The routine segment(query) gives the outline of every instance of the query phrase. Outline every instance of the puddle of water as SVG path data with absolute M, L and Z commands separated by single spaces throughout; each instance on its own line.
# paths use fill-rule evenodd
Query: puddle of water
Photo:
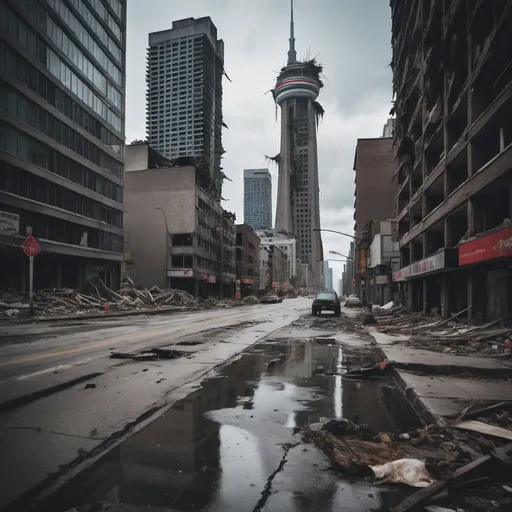
M 296 341 L 284 343 L 262 343 L 228 366 L 217 376 L 204 382 L 202 387 L 174 405 L 170 410 L 112 451 L 44 503 L 39 510 L 62 512 L 78 505 L 105 501 L 115 505 L 111 510 L 137 512 L 152 507 L 170 511 L 254 511 L 269 484 L 268 479 L 286 458 L 286 462 L 273 481 L 266 499 L 267 510 L 340 510 L 340 503 L 344 503 L 347 510 L 384 510 L 401 499 L 398 490 L 372 486 L 363 482 L 350 482 L 328 469 L 329 464 L 325 456 L 312 445 L 299 444 L 298 428 L 325 418 L 342 417 L 370 425 L 377 431 L 409 428 L 418 424 L 417 418 L 391 383 L 344 380 L 341 375 L 325 375 L 326 371 L 338 372 L 342 369 L 378 361 L 378 355 L 368 351 L 357 352 L 352 347 Z

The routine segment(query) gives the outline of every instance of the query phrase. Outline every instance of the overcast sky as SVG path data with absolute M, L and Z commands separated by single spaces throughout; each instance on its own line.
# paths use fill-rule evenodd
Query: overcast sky
M 225 44 L 225 69 L 232 82 L 224 79 L 223 102 L 224 120 L 228 127 L 223 133 L 223 145 L 226 151 L 222 164 L 225 172 L 234 182 L 225 181 L 223 197 L 229 200 L 223 206 L 237 214 L 237 222 L 243 222 L 243 168 L 269 167 L 273 180 L 273 210 L 277 188 L 277 169 L 265 162 L 264 155 L 276 155 L 279 151 L 279 123 L 271 95 L 265 93 L 273 88 L 278 70 L 286 63 L 289 29 L 290 0 L 188 0 L 179 2 L 168 0 L 128 0 L 126 123 L 126 140 L 145 139 L 145 58 L 149 32 L 171 28 L 173 20 L 192 17 L 210 16 Z M 353 233 L 354 172 L 353 167 L 354 152 L 357 138 L 380 137 L 389 113 L 392 91 L 391 83 L 390 10 L 388 0 L 295 0 L 295 38 L 299 57 L 316 57 L 324 67 L 325 85 L 318 100 L 324 106 L 325 114 L 318 131 L 321 222 L 323 228 Z M 331 249 L 347 255 L 350 238 L 323 232 L 325 258 Z M 341 277 L 342 263 L 332 263 L 335 281 Z

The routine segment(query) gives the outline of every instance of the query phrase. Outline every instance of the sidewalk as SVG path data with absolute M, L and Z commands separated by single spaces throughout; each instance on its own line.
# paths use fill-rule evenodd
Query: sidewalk
M 461 356 L 402 346 L 394 343 L 407 340 L 407 336 L 394 336 L 380 332 L 375 328 L 370 328 L 369 332 L 383 353 L 383 357 L 393 362 L 393 374 L 397 383 L 414 407 L 427 421 L 444 426 L 448 420 L 458 417 L 464 409 L 470 406 L 484 405 L 500 401 L 512 401 L 512 364 L 478 356 Z

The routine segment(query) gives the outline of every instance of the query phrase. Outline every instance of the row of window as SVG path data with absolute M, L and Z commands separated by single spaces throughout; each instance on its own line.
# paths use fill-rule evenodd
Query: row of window
M 122 33 L 121 29 L 117 23 L 104 6 L 101 0 L 88 0 L 94 9 L 99 15 L 109 28 L 114 34 L 120 43 L 122 43 Z
M 120 177 L 123 171 L 123 164 L 106 153 L 93 143 L 48 112 L 42 107 L 38 105 L 4 82 L 0 81 L 0 110 L 5 111 L 16 119 L 28 125 L 65 146 L 84 158 Z
M 120 0 L 108 0 L 108 2 L 111 7 L 119 19 L 121 20 L 123 19 L 122 14 L 122 4 Z
M 7 123 L 0 121 L 0 149 L 14 156 L 38 166 L 88 189 L 94 191 L 119 203 L 123 203 L 122 187 L 105 178 L 87 167 L 64 155 L 58 151 L 12 127 Z
M 109 251 L 122 254 L 123 250 L 123 240 L 121 236 L 97 229 L 88 228 L 71 222 L 38 213 L 25 210 L 20 210 L 20 225 L 25 226 L 30 225 L 33 229 L 33 233 L 37 238 L 77 246 L 84 245 L 85 240 L 88 247 L 100 250 Z
M 57 46 L 83 74 L 121 111 L 122 105 L 122 95 L 117 89 L 110 84 L 107 78 L 84 54 L 70 39 L 54 21 L 50 19 L 48 21 L 48 35 Z M 122 82 L 117 85 L 123 86 Z
M 93 92 L 60 58 L 56 53 L 48 49 L 48 70 L 67 87 L 71 91 L 76 95 L 118 131 L 122 132 L 122 118 L 112 111 L 102 99 Z
M 68 26 L 80 41 L 96 60 L 107 72 L 114 80 L 117 84 L 122 85 L 123 81 L 123 74 L 114 62 L 107 55 L 96 42 L 92 35 L 88 32 L 84 26 L 67 7 L 62 1 L 52 0 L 47 0 L 48 3 L 60 17 L 63 22 Z
M 62 91 L 42 73 L 20 56 L 13 50 L 9 48 L 0 39 L 0 69 L 8 70 L 11 77 L 16 79 L 28 87 L 65 115 L 122 157 L 124 153 L 124 142 L 107 129 L 101 122 L 70 98 L 66 93 Z M 6 66 L 6 60 L 8 56 L 9 66 Z
M 0 1 L 0 31 L 7 30 L 10 37 L 17 41 L 19 45 L 45 66 L 65 85 L 115 128 L 120 132 L 122 128 L 122 122 L 120 117 L 116 114 L 74 73 L 62 61 L 46 44 L 40 37 L 36 36 L 34 32 L 10 10 L 5 8 L 5 4 Z M 7 69 L 14 77 L 17 73 L 17 66 L 18 54 L 0 40 L 0 69 Z
M 46 66 L 46 43 L 23 21 L 22 21 L 14 11 L 8 8 L 6 2 L 0 2 L 0 32 L 6 35 L 19 45 L 30 55 L 39 61 Z
M 94 16 L 91 10 L 88 8 L 83 0 L 70 0 L 71 4 L 84 19 L 86 23 L 108 49 L 114 57 L 119 63 L 122 63 L 122 59 L 123 53 L 120 47 L 116 43 L 108 34 L 99 21 Z M 62 0 L 59 2 L 63 4 Z
M 122 227 L 122 212 L 108 207 L 90 198 L 84 196 L 17 167 L 0 162 L 0 190 L 55 207 L 98 221 L 120 228 Z

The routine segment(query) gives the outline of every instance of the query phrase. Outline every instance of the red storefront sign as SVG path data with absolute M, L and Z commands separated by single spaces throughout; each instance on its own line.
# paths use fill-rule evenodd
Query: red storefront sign
M 251 285 L 253 284 L 253 280 L 251 279 L 244 278 L 243 280 L 242 278 L 242 284 Z
M 512 256 L 512 227 L 507 228 L 499 231 L 482 237 L 463 244 L 458 249 L 458 257 L 459 265 L 466 265 L 494 259 L 508 256 Z
M 207 273 L 202 273 L 201 276 L 201 280 L 207 281 L 209 276 Z

